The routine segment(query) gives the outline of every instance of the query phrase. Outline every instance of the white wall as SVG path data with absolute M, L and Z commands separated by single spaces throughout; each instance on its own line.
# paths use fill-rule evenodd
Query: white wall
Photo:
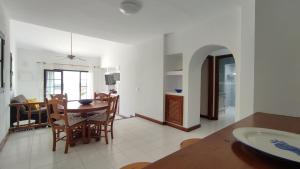
M 9 25 L 8 18 L 4 10 L 3 5 L 1 0 L 0 3 L 0 29 L 5 35 L 5 41 L 6 39 L 5 46 L 5 56 L 4 61 L 5 59 L 4 68 L 4 76 L 5 88 L 0 88 L 0 143 L 7 133 L 9 128 L 9 124 L 10 114 L 9 115 L 10 110 L 8 104 L 9 106 L 10 98 L 10 90 L 9 79 L 10 73 L 9 75 L 10 63 L 10 42 Z
M 216 17 L 216 18 L 201 24 L 191 29 L 185 31 L 173 33 L 168 35 L 166 39 L 166 50 L 167 54 L 178 53 L 183 53 L 183 70 L 184 74 L 183 78 L 184 104 L 184 127 L 189 127 L 200 124 L 200 87 L 201 65 L 204 60 L 212 51 L 226 47 L 232 52 L 235 58 L 238 65 L 241 51 L 240 42 L 241 44 L 241 9 L 237 7 L 235 10 L 230 11 L 222 16 Z M 208 45 L 212 45 L 215 46 L 211 48 L 207 48 L 199 53 L 195 52 Z M 191 64 L 197 64 L 194 69 L 189 73 Z M 195 54 L 197 59 L 193 60 L 191 59 Z M 197 81 L 192 82 L 189 78 L 192 78 Z
M 190 127 L 199 124 L 200 120 L 200 78 L 197 83 L 190 83 L 189 78 L 189 70 L 192 57 L 197 50 L 208 45 L 215 45 L 212 49 L 199 53 L 199 70 L 193 70 L 195 74 L 200 77 L 201 72 L 201 65 L 207 55 L 215 50 L 223 48 L 228 48 L 235 57 L 237 68 L 237 104 L 237 111 L 236 120 L 237 120 L 253 113 L 253 90 L 254 37 L 250 36 L 254 34 L 254 26 L 252 22 L 254 17 L 254 0 L 250 3 L 246 3 L 223 15 L 184 31 L 177 32 L 165 35 L 165 39 L 158 38 L 144 42 L 135 46 L 125 47 L 121 45 L 113 47 L 109 55 L 105 56 L 103 60 L 104 67 L 115 66 L 120 66 L 121 70 L 121 80 L 125 73 L 128 78 L 123 78 L 124 82 L 121 81 L 121 98 L 123 97 L 125 101 L 121 102 L 121 111 L 130 114 L 137 112 L 152 118 L 162 121 L 164 120 L 163 89 L 163 81 L 164 77 L 163 54 L 183 53 L 183 89 L 185 98 L 184 101 L 184 127 Z M 122 89 L 131 91 L 128 95 L 122 96 Z M 194 98 L 190 98 L 192 92 L 194 95 L 198 91 L 199 95 Z M 136 95 L 137 99 L 128 100 L 125 98 L 132 98 Z M 245 76 L 242 83 L 240 81 L 240 76 Z M 131 85 L 127 84 L 123 85 L 127 81 L 132 81 Z M 249 64 L 244 68 L 239 65 Z M 132 83 L 135 79 L 138 83 Z M 129 66 L 130 70 L 126 70 Z
M 256 11 L 255 52 L 255 111 L 272 113 L 295 116 L 300 116 L 300 98 L 300 78 L 299 74 L 300 70 L 300 54 L 299 50 L 300 42 L 300 22 L 299 18 L 300 14 L 300 0 L 265 0 L 256 2 Z
M 140 88 L 139 95 L 139 99 L 141 107 L 139 113 L 146 116 L 160 121 L 164 121 L 164 43 L 163 36 L 160 36 L 137 45 L 138 55 L 138 59 L 140 60 L 139 79 Z
M 209 55 L 213 56 L 218 56 L 231 54 L 231 51 L 226 48 L 222 48 L 224 49 L 221 49 L 214 51 Z
M 192 28 L 182 31 L 173 33 L 166 35 L 165 43 L 163 37 L 157 37 L 136 45 L 127 45 L 116 43 L 111 43 L 107 48 L 101 62 L 102 67 L 120 67 L 121 76 L 120 91 L 121 100 L 120 109 L 120 113 L 124 115 L 132 115 L 137 112 L 158 120 L 163 121 L 164 114 L 163 105 L 163 98 L 164 64 L 163 66 L 164 51 L 168 54 L 179 53 L 183 53 L 183 89 L 185 97 L 184 102 L 184 127 L 190 127 L 199 124 L 200 118 L 200 85 L 190 83 L 190 79 L 189 74 L 191 61 L 193 56 L 199 57 L 199 66 L 209 52 L 220 48 L 218 47 L 205 52 L 196 53 L 197 50 L 208 45 L 214 45 L 228 48 L 235 57 L 237 66 L 237 104 L 237 112 L 236 119 L 242 118 L 253 113 L 253 89 L 254 45 L 254 0 L 249 0 L 242 5 L 231 10 L 221 16 L 217 16 L 210 20 L 198 24 Z M 190 97 L 190 93 L 197 93 L 199 90 L 199 94 L 196 99 Z M 201 73 L 201 65 L 199 69 Z M 198 70 L 194 73 L 197 74 Z M 197 83 L 200 83 L 200 79 Z
M 102 59 L 102 67 L 120 67 L 120 73 L 121 77 L 120 84 L 120 114 L 129 116 L 139 113 L 157 120 L 164 121 L 163 110 L 163 44 L 163 36 L 157 37 L 135 45 L 126 45 L 117 43 L 108 48 L 106 55 Z
M 102 57 L 101 68 L 112 67 L 120 67 L 120 93 L 119 91 L 120 99 L 120 114 L 127 116 L 134 115 L 137 111 L 138 107 L 137 100 L 138 95 L 137 91 L 138 85 L 138 67 L 138 63 L 137 50 L 135 46 L 116 43 L 107 48 L 106 54 Z
M 239 72 L 239 86 L 237 85 L 236 87 L 240 94 L 236 99 L 239 103 L 235 106 L 238 106 L 238 111 L 236 114 L 236 120 L 244 118 L 254 113 L 254 66 L 255 44 L 255 0 L 248 0 L 246 1 L 242 1 L 241 16 L 242 21 L 241 22 L 241 40 L 240 44 L 241 50 L 241 55 L 239 63 L 236 67 L 236 71 Z
M 43 101 L 44 95 L 44 69 L 54 69 L 77 70 L 88 70 L 86 71 L 93 70 L 93 90 L 98 91 L 101 89 L 99 68 L 97 69 L 82 67 L 66 66 L 56 65 L 50 64 L 53 63 L 67 64 L 80 65 L 84 65 L 92 67 L 95 66 L 100 66 L 100 58 L 93 58 L 91 57 L 87 58 L 83 58 L 87 61 L 84 61 L 64 59 L 65 55 L 47 51 L 35 49 L 27 49 L 17 48 L 17 58 L 16 65 L 17 69 L 16 74 L 16 95 L 22 94 L 28 98 L 36 98 Z M 46 65 L 36 63 L 38 62 L 46 62 Z

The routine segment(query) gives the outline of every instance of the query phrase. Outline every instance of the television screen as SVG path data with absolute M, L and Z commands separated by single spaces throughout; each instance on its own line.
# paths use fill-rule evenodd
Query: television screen
M 107 85 L 115 85 L 116 84 L 116 80 L 114 79 L 114 75 L 112 74 L 109 74 L 105 75 L 106 86 Z
M 112 74 L 114 77 L 115 81 L 120 81 L 120 73 L 114 73 Z

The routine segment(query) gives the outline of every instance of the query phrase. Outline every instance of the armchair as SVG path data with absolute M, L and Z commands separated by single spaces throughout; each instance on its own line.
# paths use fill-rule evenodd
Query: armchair
M 37 127 L 40 127 L 48 125 L 47 110 L 46 112 L 45 103 L 43 102 L 31 102 L 29 103 L 25 97 L 26 96 L 20 95 L 11 99 L 10 110 L 10 124 L 11 130 L 25 129 Z

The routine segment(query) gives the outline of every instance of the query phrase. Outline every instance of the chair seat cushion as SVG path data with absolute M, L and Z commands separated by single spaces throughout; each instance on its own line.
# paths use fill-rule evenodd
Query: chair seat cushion
M 71 116 L 74 117 L 81 117 L 81 113 L 68 113 L 68 116 L 71 117 Z
M 73 126 L 74 125 L 85 121 L 87 119 L 85 118 L 73 116 L 68 116 L 68 118 L 69 126 Z M 53 123 L 60 126 L 65 126 L 65 121 L 63 120 L 58 120 Z
M 102 122 L 106 121 L 107 117 L 106 119 L 107 115 L 106 113 L 98 113 L 94 115 L 87 118 L 88 121 L 94 121 L 101 122 L 104 121 Z
M 87 113 L 89 115 L 87 116 L 91 116 L 101 114 L 105 114 L 106 112 L 106 110 L 97 110 L 99 111 L 95 111 Z
M 94 115 L 98 113 L 96 112 L 88 112 L 86 115 L 89 117 Z

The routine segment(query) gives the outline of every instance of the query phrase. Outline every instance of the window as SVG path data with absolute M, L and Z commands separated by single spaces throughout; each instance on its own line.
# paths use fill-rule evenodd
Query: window
M 4 36 L 4 35 L 1 31 L 0 34 L 0 88 L 3 88 L 4 86 L 4 53 L 5 55 L 4 48 L 5 43 Z
M 83 99 L 87 99 L 88 97 L 88 83 L 87 85 L 88 81 L 88 72 L 80 72 L 80 98 Z
M 53 94 L 63 94 L 62 75 L 62 71 L 49 70 L 45 70 L 44 79 L 45 79 L 44 82 L 44 95 L 46 98 L 50 98 L 50 95 Z
M 68 95 L 68 99 L 71 100 L 75 100 L 91 98 L 91 95 L 89 91 L 88 78 L 88 74 L 90 74 L 86 71 L 81 71 L 61 70 L 45 70 L 45 85 L 44 96 L 48 98 L 49 98 L 51 94 L 62 94 L 67 93 Z

